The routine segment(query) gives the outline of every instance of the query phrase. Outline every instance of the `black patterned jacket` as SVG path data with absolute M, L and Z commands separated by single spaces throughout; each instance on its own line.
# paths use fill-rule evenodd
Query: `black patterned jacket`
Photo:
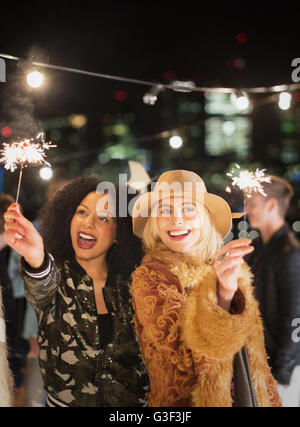
M 133 314 L 129 293 L 130 283 L 119 276 L 107 281 L 103 291 L 106 306 L 113 316 L 114 324 L 114 332 L 112 340 L 105 349 L 101 349 L 101 332 L 99 328 L 92 280 L 76 261 L 66 261 L 63 267 L 58 268 L 52 257 L 47 255 L 40 270 L 31 270 L 22 258 L 20 262 L 20 271 L 25 283 L 26 296 L 36 311 L 39 325 L 40 366 L 46 390 L 55 398 L 70 406 L 92 407 L 99 406 L 143 406 L 148 382 L 146 371 L 139 354 L 139 345 L 132 322 Z

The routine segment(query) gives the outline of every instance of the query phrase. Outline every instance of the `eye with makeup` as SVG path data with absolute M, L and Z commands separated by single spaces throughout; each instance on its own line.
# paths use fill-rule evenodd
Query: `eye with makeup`
M 109 212 L 99 212 L 101 213 L 97 213 L 97 221 L 102 222 L 108 223 L 113 221 L 113 220 Z M 88 215 L 88 212 L 82 207 L 78 207 L 76 211 L 76 214 L 84 217 Z
M 184 205 L 183 210 L 184 215 L 186 216 L 190 216 L 190 217 L 194 216 L 195 212 L 196 212 L 196 208 L 192 204 L 190 205 Z
M 105 222 L 107 223 L 109 222 L 109 218 L 108 217 L 104 215 L 101 215 L 97 217 L 97 220 L 101 222 Z
M 87 213 L 83 208 L 79 207 L 78 209 L 77 207 L 76 214 L 84 216 L 88 214 Z
M 97 215 L 97 220 L 101 222 L 104 222 L 109 223 L 114 222 L 114 218 L 112 216 L 110 212 L 98 212 Z
M 166 206 L 163 206 L 159 208 L 159 216 L 170 216 L 171 214 L 171 208 Z

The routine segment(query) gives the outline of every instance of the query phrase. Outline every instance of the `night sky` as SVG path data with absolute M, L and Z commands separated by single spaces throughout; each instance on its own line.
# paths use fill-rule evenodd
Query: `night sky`
M 211 8 L 203 1 L 167 2 L 135 2 L 125 1 L 71 2 L 6 2 L 1 7 L 1 52 L 25 58 L 30 51 L 38 52 L 37 60 L 64 66 L 140 79 L 167 83 L 165 71 L 171 71 L 177 79 L 191 79 L 199 86 L 212 86 L 217 85 L 238 87 L 265 86 L 283 83 L 291 83 L 292 59 L 299 56 L 299 27 L 297 13 L 286 2 L 279 7 L 276 3 L 268 3 L 270 7 L 262 6 L 263 2 L 252 2 L 248 7 L 244 1 L 239 8 L 228 2 L 221 4 L 214 2 Z M 52 71 L 48 75 L 49 87 L 35 95 L 38 115 L 42 117 L 63 115 L 73 111 L 89 112 L 97 109 L 99 113 L 116 108 L 113 96 L 116 90 L 125 90 L 128 96 L 125 108 L 129 111 L 139 109 L 150 110 L 140 101 L 147 87 Z M 242 69 L 228 68 L 228 60 L 242 57 L 247 65 Z M 237 33 L 246 33 L 247 40 L 243 43 L 236 42 Z M 9 69 L 17 65 L 8 64 Z
M 292 60 L 300 56 L 299 43 L 299 19 L 297 10 L 287 2 L 282 3 L 260 2 L 239 2 L 167 1 L 112 1 L 91 2 L 29 2 L 6 2 L 1 5 L 0 52 L 41 62 L 119 76 L 164 83 L 168 83 L 173 79 L 194 81 L 197 86 L 242 88 L 291 84 Z M 142 98 L 149 87 L 52 70 L 43 70 L 46 76 L 46 83 L 43 88 L 28 92 L 33 102 L 34 118 L 41 121 L 57 117 L 65 117 L 73 113 L 86 113 L 98 132 L 103 123 L 102 119 L 105 114 L 124 114 L 132 111 L 136 118 L 133 126 L 134 136 L 140 140 L 178 125 L 178 114 L 167 121 L 162 120 L 161 112 L 166 103 L 171 110 L 179 97 L 203 102 L 203 93 L 179 94 L 173 91 L 164 91 L 154 106 L 144 105 Z M 271 134 L 275 118 L 267 110 L 261 109 L 256 120 L 259 125 L 260 135 L 256 134 L 256 147 L 253 153 L 261 156 L 260 160 L 267 162 L 268 156 L 264 146 L 265 138 L 264 129 Z M 7 83 L 0 83 L 1 123 L 5 122 L 5 106 L 10 100 L 5 91 L 17 67 L 17 62 L 6 60 L 7 72 Z M 89 136 L 81 150 L 101 149 L 101 144 Z M 38 180 L 34 171 L 27 171 L 23 186 L 31 186 L 32 179 Z M 15 187 L 17 175 L 5 173 L 5 181 Z M 121 102 L 115 99 L 116 91 L 125 91 L 126 99 Z M 29 208 L 41 202 L 34 195 L 28 200 Z M 245 66 L 235 69 L 232 65 L 235 59 L 242 60 Z M 60 146 L 55 155 L 62 156 L 69 148 Z M 155 149 L 160 146 L 148 142 L 140 147 Z M 217 168 L 223 168 L 231 159 L 225 159 Z M 202 167 L 210 165 L 204 158 Z M 265 95 L 256 95 L 256 100 Z M 239 43 L 238 34 L 243 35 Z

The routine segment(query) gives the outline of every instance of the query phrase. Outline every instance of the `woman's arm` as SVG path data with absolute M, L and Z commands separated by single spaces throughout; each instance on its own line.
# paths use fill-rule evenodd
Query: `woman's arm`
M 5 240 L 8 245 L 21 255 L 20 264 L 20 273 L 24 281 L 25 287 L 25 294 L 29 301 L 36 310 L 43 308 L 49 303 L 56 291 L 60 278 L 60 274 L 52 257 L 45 252 L 43 240 L 41 236 L 32 223 L 22 215 L 18 204 L 11 204 L 4 215 Z
M 252 292 L 251 281 L 252 276 L 246 263 L 241 270 L 237 282 L 237 290 L 231 300 L 231 309 L 228 313 L 228 311 L 219 306 L 218 285 L 218 277 L 213 267 L 210 268 L 202 282 L 187 298 L 184 309 L 182 325 L 182 332 L 184 340 L 188 347 L 195 351 L 199 351 L 206 357 L 214 359 L 222 359 L 228 356 L 232 356 L 242 348 L 245 343 L 245 339 L 256 325 L 258 312 L 257 303 L 254 299 Z
M 45 253 L 43 263 L 40 268 L 36 269 L 31 268 L 24 258 L 21 258 L 19 268 L 21 277 L 24 281 L 25 295 L 28 301 L 36 311 L 38 311 L 46 307 L 51 301 L 57 290 L 61 277 L 59 270 L 56 265 L 52 256 L 46 252 Z
M 31 222 L 22 215 L 18 204 L 11 204 L 8 208 L 4 215 L 4 220 L 5 238 L 7 245 L 11 247 L 23 257 L 31 268 L 38 268 L 43 264 L 44 258 L 44 246 L 42 237 Z
M 238 289 L 238 278 L 240 274 L 241 266 L 245 263 L 243 258 L 254 250 L 253 246 L 251 246 L 252 241 L 249 239 L 238 239 L 230 242 L 223 246 L 223 247 L 216 255 L 216 259 L 214 266 L 218 279 L 218 305 L 225 310 L 229 311 L 231 306 L 231 302 Z

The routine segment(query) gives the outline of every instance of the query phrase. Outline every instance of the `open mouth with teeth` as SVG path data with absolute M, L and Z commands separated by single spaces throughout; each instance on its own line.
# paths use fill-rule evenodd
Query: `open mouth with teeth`
M 178 241 L 180 241 L 184 239 L 190 234 L 191 230 L 184 229 L 186 230 L 172 230 L 168 231 L 168 234 L 171 240 Z
M 78 246 L 82 249 L 89 249 L 93 247 L 96 244 L 97 240 L 94 236 L 81 232 L 78 233 L 77 242 Z

